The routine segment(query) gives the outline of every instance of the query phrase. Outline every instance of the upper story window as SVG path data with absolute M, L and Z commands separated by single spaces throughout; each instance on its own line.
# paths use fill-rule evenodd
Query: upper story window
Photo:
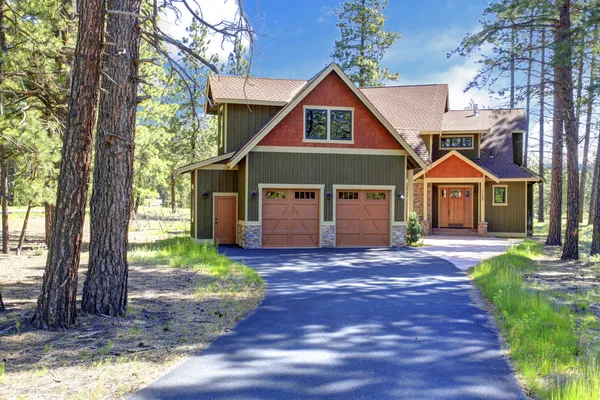
M 449 136 L 445 137 L 440 137 L 440 149 L 448 149 L 452 150 L 461 149 L 474 149 L 473 142 L 473 136 Z
M 319 107 L 314 107 L 308 106 L 304 108 L 305 112 L 304 129 L 304 141 L 318 141 L 353 142 L 353 109 L 349 108 Z

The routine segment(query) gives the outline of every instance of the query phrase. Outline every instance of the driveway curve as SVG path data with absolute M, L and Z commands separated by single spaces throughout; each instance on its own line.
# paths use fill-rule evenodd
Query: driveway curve
M 489 323 L 489 314 L 471 303 L 472 285 L 467 276 L 447 261 L 409 249 L 244 250 L 232 247 L 222 250 L 229 256 L 257 270 L 268 284 L 268 294 L 256 312 L 237 326 L 232 332 L 215 340 L 207 350 L 186 360 L 172 371 L 135 395 L 135 399 L 427 399 L 524 399 L 507 362 L 501 353 L 497 335 Z

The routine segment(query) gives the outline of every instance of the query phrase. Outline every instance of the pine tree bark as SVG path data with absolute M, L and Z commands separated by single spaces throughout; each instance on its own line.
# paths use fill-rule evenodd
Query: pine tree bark
M 582 166 L 580 176 L 580 184 L 579 189 L 580 193 L 579 210 L 579 223 L 583 223 L 585 204 L 585 193 L 589 160 L 589 150 L 591 135 L 592 114 L 594 102 L 594 83 L 596 79 L 596 53 L 593 52 L 590 64 L 589 86 L 588 87 L 586 116 L 585 131 Z M 598 28 L 596 25 L 594 32 L 593 43 L 598 43 Z
M 529 135 L 530 123 L 531 108 L 530 110 L 531 100 L 531 78 L 533 59 L 533 54 L 532 50 L 533 46 L 533 34 L 534 30 L 531 26 L 529 34 L 529 56 L 527 74 L 526 102 L 527 124 L 527 129 L 524 135 L 524 146 L 523 163 L 526 168 L 528 164 Z
M 76 322 L 76 300 L 79 263 L 90 171 L 94 125 L 96 116 L 99 87 L 104 20 L 104 0 L 78 0 L 79 28 L 72 70 L 72 79 L 67 120 L 62 150 L 62 159 L 58 181 L 57 199 L 51 241 L 41 290 L 33 323 L 41 329 L 65 330 Z
M 90 261 L 83 291 L 82 310 L 90 313 L 122 316 L 126 313 L 128 269 L 127 255 L 129 220 L 131 211 L 136 112 L 137 108 L 138 64 L 140 39 L 139 20 L 130 14 L 139 14 L 141 0 L 108 0 L 108 9 L 122 11 L 129 14 L 111 14 L 107 19 L 107 40 L 118 45 L 107 49 L 107 74 L 112 79 L 103 79 L 95 151 L 94 183 L 90 207 L 91 216 L 90 233 Z
M 588 225 L 594 224 L 595 219 L 598 209 L 596 206 L 600 196 L 599 186 L 600 182 L 600 140 L 598 140 L 595 161 L 593 178 L 592 179 L 592 188 L 589 214 Z
M 561 3 L 558 30 L 558 42 L 561 47 L 560 57 L 557 61 L 561 71 L 556 82 L 563 98 L 562 105 L 562 112 L 565 129 L 567 154 L 567 196 L 568 202 L 565 241 L 561 260 L 575 260 L 579 258 L 578 246 L 579 242 L 578 228 L 579 208 L 579 156 L 578 147 L 579 143 L 578 124 L 573 96 L 572 55 L 571 27 L 570 0 L 565 0 Z
M 6 308 L 3 302 L 3 300 L 1 292 L 0 293 L 0 312 L 6 311 Z
M 7 164 L 6 147 L 3 143 L 0 147 L 0 181 L 2 193 L 1 204 L 2 202 L 2 254 L 9 254 L 9 234 L 8 195 L 9 197 L 8 188 L 8 175 Z
M 17 247 L 17 254 L 20 255 L 24 241 L 27 228 L 33 203 L 32 200 L 29 200 L 24 220 Z
M 594 256 L 600 254 L 600 196 L 596 190 L 596 195 L 592 202 L 592 208 L 594 208 L 593 230 L 591 248 L 590 255 Z M 597 154 L 596 166 L 599 170 L 592 182 L 597 188 L 600 184 L 600 162 Z M 598 146 L 600 151 L 600 140 Z
M 176 199 L 175 174 L 173 173 L 172 172 L 170 181 L 171 199 L 171 209 L 172 213 L 175 213 L 177 208 Z
M 544 28 L 542 28 L 541 39 L 541 46 L 540 89 L 539 87 L 540 93 L 540 110 L 539 155 L 538 173 L 543 179 L 545 174 L 544 158 L 545 136 L 545 76 L 546 72 L 545 55 L 545 35 L 546 33 Z M 538 222 L 543 223 L 545 219 L 545 202 L 544 183 L 540 182 L 538 186 L 539 191 L 538 202 Z
M 52 228 L 54 220 L 55 206 L 48 202 L 44 202 L 45 213 L 44 211 L 45 217 L 45 243 L 47 247 L 50 247 L 51 238 L 52 234 Z

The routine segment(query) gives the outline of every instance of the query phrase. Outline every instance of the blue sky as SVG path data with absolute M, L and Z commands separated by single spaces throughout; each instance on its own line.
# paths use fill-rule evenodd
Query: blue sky
M 403 37 L 389 49 L 381 65 L 401 74 L 399 84 L 448 83 L 451 87 L 451 108 L 465 108 L 471 98 L 483 105 L 492 105 L 485 91 L 461 93 L 465 86 L 476 71 L 475 60 L 461 58 L 457 56 L 447 59 L 446 54 L 457 46 L 464 35 L 476 29 L 483 10 L 487 4 L 487 0 L 429 0 L 407 1 L 391 0 L 385 12 L 388 16 L 387 29 L 400 31 Z M 339 1 L 313 0 L 296 1 L 260 0 L 260 8 L 264 29 L 269 35 L 258 40 L 258 52 L 254 60 L 254 75 L 261 77 L 307 79 L 331 61 L 329 55 L 335 40 L 339 38 L 339 32 L 335 25 L 338 18 L 332 12 L 333 7 L 339 7 Z M 246 2 L 253 7 L 253 1 Z

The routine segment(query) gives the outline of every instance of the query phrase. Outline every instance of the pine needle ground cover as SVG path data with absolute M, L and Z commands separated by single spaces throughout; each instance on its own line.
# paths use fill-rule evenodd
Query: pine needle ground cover
M 551 266 L 553 257 L 547 255 L 548 250 L 539 242 L 527 240 L 518 246 L 511 248 L 507 253 L 482 262 L 469 271 L 476 284 L 490 303 L 509 349 L 509 353 L 517 372 L 533 397 L 545 399 L 600 399 L 600 352 L 599 315 L 586 307 L 580 307 L 580 291 L 566 291 L 541 283 L 537 276 L 551 270 L 559 272 L 563 267 Z
M 79 314 L 77 326 L 65 333 L 33 330 L 27 322 L 33 312 L 45 263 L 45 254 L 32 253 L 0 259 L 4 301 L 9 308 L 8 312 L 0 314 L 0 331 L 10 328 L 0 336 L 0 399 L 69 399 L 124 398 L 156 379 L 184 356 L 201 351 L 217 336 L 227 332 L 256 308 L 264 296 L 265 286 L 262 280 L 254 271 L 219 254 L 215 246 L 199 245 L 189 238 L 176 237 L 155 242 L 131 244 L 130 253 L 129 300 L 127 314 L 123 319 Z M 78 286 L 83 285 L 87 254 L 83 253 Z

